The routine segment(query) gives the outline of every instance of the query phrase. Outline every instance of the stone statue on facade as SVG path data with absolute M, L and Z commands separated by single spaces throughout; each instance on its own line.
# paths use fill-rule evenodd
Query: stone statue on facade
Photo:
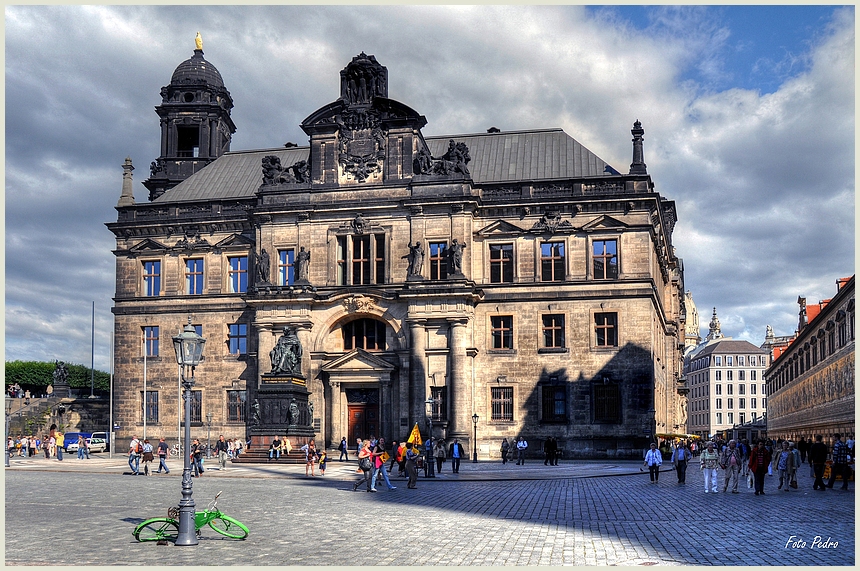
M 430 174 L 432 170 L 432 156 L 426 149 L 422 148 L 418 152 L 414 162 L 414 168 L 415 174 Z
M 309 424 L 313 423 L 313 419 L 314 405 L 312 401 L 309 401 L 308 404 Z
M 463 249 L 466 247 L 465 244 L 460 244 L 457 239 L 453 239 L 451 245 L 448 249 L 448 254 L 450 263 L 451 273 L 455 275 L 462 275 L 462 265 Z
M 308 282 L 308 269 L 310 258 L 310 252 L 305 250 L 305 247 L 302 246 L 296 257 L 295 266 L 297 279 L 296 277 L 296 282 Z
M 300 183 L 304 183 L 309 182 L 310 178 L 310 168 L 306 160 L 301 160 L 293 164 L 290 168 L 292 171 L 295 178 L 296 182 Z
M 253 425 L 257 426 L 261 424 L 260 411 L 260 404 L 256 398 L 252 406 L 253 412 L 252 416 L 253 418 Z
M 405 258 L 408 259 L 407 278 L 412 277 L 422 277 L 422 272 L 424 257 L 424 250 L 422 245 L 420 242 L 416 242 L 414 246 L 408 244 L 409 254 L 405 255 L 401 259 Z
M 52 375 L 53 379 L 53 386 L 62 385 L 66 385 L 68 382 L 68 375 L 69 377 L 68 369 L 64 362 L 60 361 L 55 361 L 55 369 Z
M 466 164 L 471 161 L 468 148 L 466 144 L 461 142 L 457 143 L 451 138 L 448 149 L 442 157 L 433 157 L 437 162 L 433 164 L 432 173 L 439 175 L 448 175 L 454 173 L 461 173 L 466 176 L 471 176 Z
M 296 399 L 292 398 L 289 405 L 289 425 L 296 425 L 298 422 L 298 405 Z
M 301 375 L 301 367 L 303 350 L 294 327 L 286 326 L 283 330 L 283 334 L 278 340 L 274 348 L 270 352 L 270 356 L 272 364 L 271 374 L 278 375 Z
M 257 283 L 269 283 L 270 263 L 270 257 L 266 250 L 262 249 L 260 254 L 256 256 Z

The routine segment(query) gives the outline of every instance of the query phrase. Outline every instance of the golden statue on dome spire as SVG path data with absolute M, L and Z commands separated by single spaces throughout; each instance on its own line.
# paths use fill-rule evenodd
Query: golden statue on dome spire
M 203 45 L 202 38 L 199 31 L 198 31 L 196 36 L 195 41 L 196 50 L 202 50 Z

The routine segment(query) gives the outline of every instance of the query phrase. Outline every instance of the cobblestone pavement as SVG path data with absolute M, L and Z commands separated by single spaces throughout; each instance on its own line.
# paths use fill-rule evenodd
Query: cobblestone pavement
M 800 470 L 799 490 L 777 491 L 777 478 L 766 478 L 766 496 L 756 496 L 744 483 L 739 494 L 705 494 L 697 464 L 690 465 L 686 485 L 679 485 L 673 471 L 663 472 L 658 485 L 652 485 L 636 461 L 563 462 L 559 467 L 547 467 L 535 460 L 524 467 L 496 462 L 462 463 L 460 474 L 450 474 L 450 463 L 436 479 L 419 478 L 417 490 L 407 490 L 404 479 L 392 479 L 398 489 L 390 492 L 380 483 L 378 493 L 352 492 L 356 464 L 331 461 L 325 477 L 304 477 L 304 465 L 231 465 L 223 472 L 211 468 L 193 482 L 198 511 L 220 490 L 219 509 L 249 526 L 251 534 L 244 542 L 225 538 L 206 528 L 197 548 L 134 542 L 130 532 L 142 519 L 161 516 L 180 499 L 181 465 L 170 461 L 171 474 L 132 478 L 123 456 L 89 460 L 14 459 L 6 470 L 5 564 L 10 565 L 207 565 L 422 565 L 855 565 L 854 490 L 812 491 L 808 468 Z M 52 538 L 50 549 L 26 549 L 48 532 Z

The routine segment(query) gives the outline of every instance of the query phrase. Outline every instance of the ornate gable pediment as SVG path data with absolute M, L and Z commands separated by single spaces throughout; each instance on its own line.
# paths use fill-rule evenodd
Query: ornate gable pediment
M 553 233 L 572 232 L 576 229 L 569 220 L 563 220 L 560 212 L 546 212 L 529 230 L 530 233 Z
M 215 244 L 215 248 L 218 249 L 243 248 L 252 247 L 255 245 L 254 241 L 246 236 L 241 234 L 233 234 Z
M 164 254 L 169 248 L 161 243 L 151 239 L 145 239 L 128 249 L 130 254 Z
M 321 367 L 321 370 L 330 374 L 357 372 L 368 374 L 375 374 L 389 373 L 395 369 L 395 366 L 384 360 L 364 350 L 359 348 L 333 360 Z
M 501 236 L 522 235 L 524 230 L 510 223 L 503 220 L 498 220 L 486 226 L 477 232 L 477 234 L 484 237 Z
M 627 224 L 612 217 L 607 215 L 603 215 L 582 226 L 582 229 L 587 231 L 605 229 L 625 229 L 629 227 Z

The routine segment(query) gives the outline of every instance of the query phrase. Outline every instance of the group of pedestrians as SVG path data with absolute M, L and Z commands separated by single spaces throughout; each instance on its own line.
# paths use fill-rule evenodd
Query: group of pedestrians
M 831 454 L 821 435 L 815 435 L 815 442 L 808 447 L 808 455 L 802 453 L 801 448 L 792 441 L 782 440 L 775 443 L 761 439 L 752 447 L 747 440 L 731 440 L 725 443 L 706 442 L 699 446 L 700 470 L 703 476 L 705 493 L 731 492 L 738 493 L 738 483 L 745 480 L 756 496 L 765 495 L 766 476 L 778 477 L 778 490 L 788 491 L 798 488 L 797 472 L 808 457 L 811 473 L 815 478 L 813 490 L 832 489 L 837 477 L 841 477 L 843 490 L 848 490 L 848 482 L 852 473 L 849 461 L 851 450 L 840 434 L 836 434 L 833 449 Z M 675 470 L 679 484 L 685 484 L 688 464 L 695 454 L 683 440 L 673 444 L 670 460 Z M 644 454 L 643 464 L 649 468 L 650 483 L 657 484 L 664 456 L 654 442 Z M 831 475 L 827 483 L 822 480 L 829 455 L 832 459 Z M 722 483 L 719 480 L 718 468 L 723 471 Z
M 46 441 L 46 436 L 39 437 L 38 435 L 24 435 L 20 434 L 16 437 L 9 436 L 7 440 L 7 446 L 10 456 L 15 456 L 28 458 L 35 456 L 42 447 L 42 443 Z M 51 450 L 55 449 L 49 443 Z

